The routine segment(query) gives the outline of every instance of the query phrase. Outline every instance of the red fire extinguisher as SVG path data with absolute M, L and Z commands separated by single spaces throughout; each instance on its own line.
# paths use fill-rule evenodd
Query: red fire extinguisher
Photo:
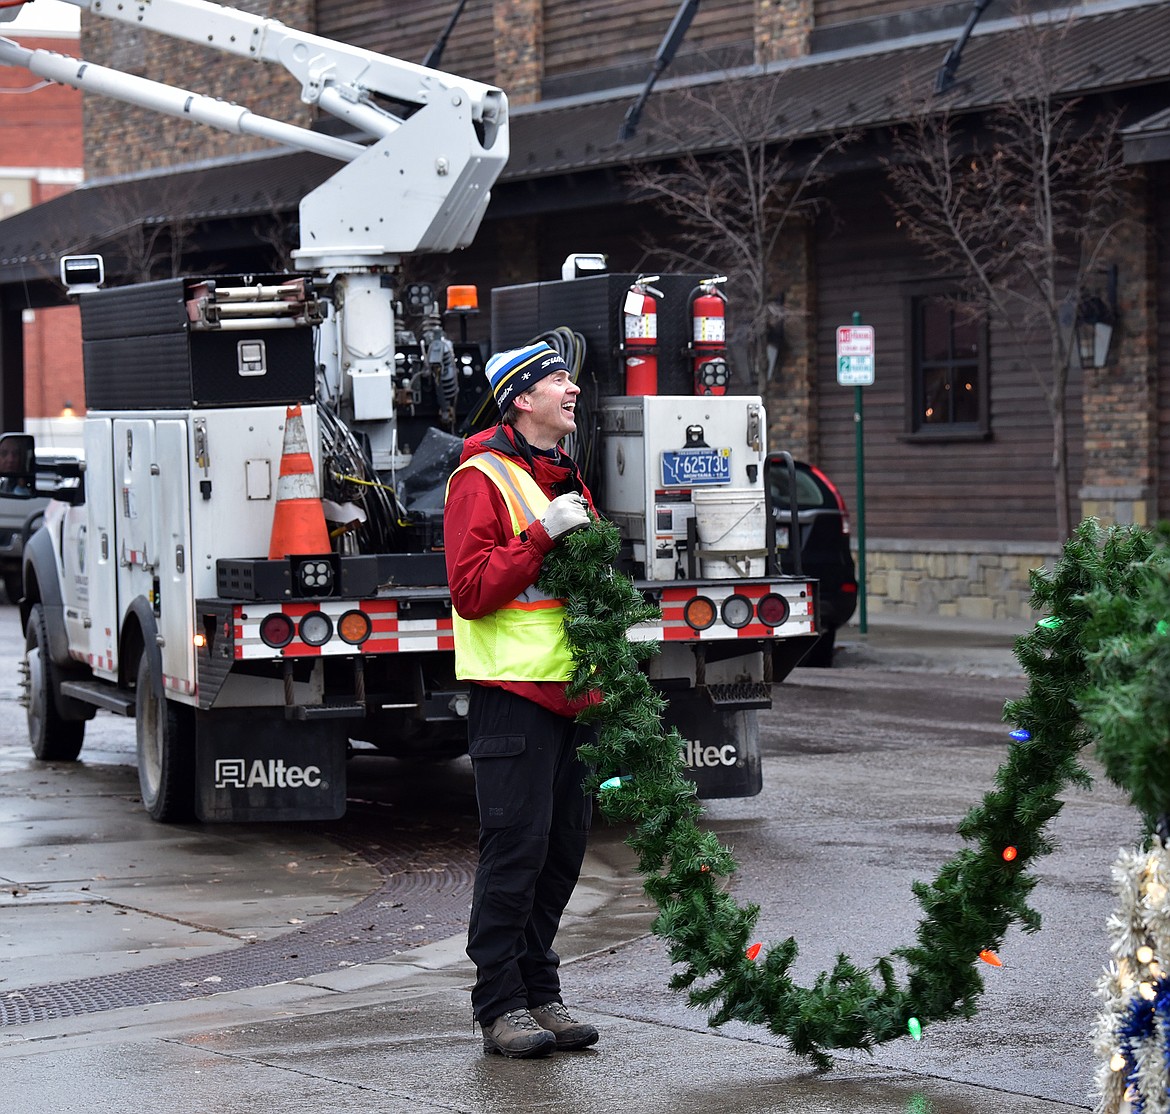
M 730 375 L 730 371 L 726 356 L 726 300 L 716 286 L 727 281 L 725 276 L 716 276 L 703 282 L 691 293 L 690 310 L 693 327 L 693 354 L 694 390 L 697 395 L 726 395 Z
M 663 294 L 649 284 L 658 280 L 658 276 L 640 276 L 627 291 L 623 306 L 625 370 L 625 392 L 631 396 L 656 395 L 658 390 L 658 339 L 657 320 L 658 300 Z

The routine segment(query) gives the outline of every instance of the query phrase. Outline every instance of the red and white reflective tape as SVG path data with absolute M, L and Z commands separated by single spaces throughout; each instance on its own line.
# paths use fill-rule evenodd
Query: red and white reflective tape
M 453 650 L 454 646 L 450 617 L 423 619 L 400 618 L 398 600 L 358 600 L 286 603 L 279 605 L 236 605 L 233 610 L 234 656 L 236 660 L 270 659 L 275 656 L 292 657 L 311 657 L 337 655 L 399 653 Z M 328 641 L 320 646 L 309 646 L 297 636 L 284 648 L 275 648 L 265 644 L 260 635 L 260 626 L 263 618 L 277 610 L 296 624 L 307 614 L 318 612 L 325 614 L 333 625 L 333 632 Z M 355 610 L 363 612 L 372 622 L 371 636 L 361 645 L 346 643 L 337 632 L 337 625 L 342 615 Z
M 115 665 L 112 652 L 107 655 L 90 653 L 88 654 L 71 652 L 71 656 L 88 664 L 91 668 L 102 671 L 111 672 L 115 669 Z
M 778 637 L 792 637 L 813 633 L 813 596 L 808 584 L 766 583 L 745 584 L 738 581 L 727 581 L 727 587 L 710 585 L 667 588 L 663 591 L 661 603 L 662 618 L 656 622 L 639 624 L 628 631 L 630 641 L 713 641 Z M 771 627 L 755 619 L 742 628 L 733 628 L 724 622 L 720 613 L 721 604 L 731 595 L 741 595 L 751 600 L 754 608 L 766 595 L 781 595 L 789 605 L 789 616 L 780 627 Z M 711 626 L 697 631 L 685 621 L 684 614 L 687 603 L 699 597 L 709 600 L 715 608 L 715 619 Z
M 164 674 L 163 681 L 164 688 L 168 691 L 191 695 L 195 693 L 196 689 L 196 685 L 192 680 L 168 674 Z

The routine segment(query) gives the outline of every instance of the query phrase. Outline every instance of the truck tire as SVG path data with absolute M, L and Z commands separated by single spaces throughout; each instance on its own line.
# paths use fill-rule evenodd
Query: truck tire
M 182 822 L 193 818 L 195 793 L 195 738 L 193 709 L 155 694 L 149 654 L 143 653 L 138 666 L 136 684 L 136 733 L 138 774 L 143 805 L 153 819 L 163 823 Z
M 803 667 L 820 668 L 831 668 L 833 663 L 836 629 L 832 628 L 824 631 L 816 642 L 799 664 Z
M 44 761 L 75 761 L 81 751 L 85 728 L 85 719 L 65 719 L 58 709 L 60 674 L 48 651 L 49 642 L 43 607 L 37 603 L 31 610 L 26 630 L 26 659 L 28 674 L 27 719 L 30 742 L 35 757 Z

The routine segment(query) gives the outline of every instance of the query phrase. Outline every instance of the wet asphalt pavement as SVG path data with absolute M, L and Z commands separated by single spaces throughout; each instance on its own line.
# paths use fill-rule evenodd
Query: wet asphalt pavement
M 930 1026 L 919 1044 L 906 1037 L 867 1053 L 839 1051 L 833 1071 L 818 1076 L 766 1031 L 735 1022 L 717 1031 L 666 987 L 670 970 L 621 830 L 600 823 L 559 940 L 566 1000 L 603 1032 L 596 1049 L 530 1062 L 483 1057 L 471 1019 L 463 938 L 474 860 L 474 798 L 466 760 L 427 767 L 359 757 L 350 773 L 351 809 L 337 825 L 159 826 L 138 804 L 131 723 L 100 713 L 77 764 L 36 764 L 27 748 L 12 663 L 20 645 L 14 608 L 0 613 L 0 1063 L 4 1108 L 15 1113 L 143 1110 L 176 1114 L 375 1111 L 764 1112 L 898 1114 L 1047 1114 L 1091 1108 L 1093 985 L 1107 956 L 1104 920 L 1112 908 L 1109 865 L 1137 833 L 1137 815 L 1108 784 L 1070 793 L 1052 829 L 1059 849 L 1036 865 L 1040 934 L 1010 933 L 975 1018 Z M 756 798 L 707 802 L 707 819 L 740 860 L 734 894 L 761 905 L 760 941 L 796 936 L 802 950 L 795 974 L 807 984 L 842 951 L 865 963 L 911 941 L 918 916 L 910 881 L 930 878 L 959 845 L 954 825 L 987 789 L 1007 743 L 1001 704 L 1024 688 L 1009 648 L 1017 628 L 892 627 L 871 620 L 868 634 L 842 636 L 835 670 L 796 670 L 762 724 L 765 790 Z

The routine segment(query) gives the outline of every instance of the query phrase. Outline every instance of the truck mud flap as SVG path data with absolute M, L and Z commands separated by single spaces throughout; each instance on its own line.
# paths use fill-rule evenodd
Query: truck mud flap
M 268 712 L 242 710 L 229 715 L 198 713 L 196 741 L 196 815 L 204 822 L 222 822 L 333 820 L 343 816 L 346 803 L 346 740 L 336 721 L 289 722 Z
M 755 710 L 741 707 L 733 710 L 714 705 L 705 692 L 693 689 L 685 691 L 671 691 L 663 720 L 666 725 L 676 727 L 686 741 L 683 751 L 686 776 L 696 784 L 699 798 L 704 799 L 756 796 L 762 789 L 762 772 L 760 754 L 758 716 Z

